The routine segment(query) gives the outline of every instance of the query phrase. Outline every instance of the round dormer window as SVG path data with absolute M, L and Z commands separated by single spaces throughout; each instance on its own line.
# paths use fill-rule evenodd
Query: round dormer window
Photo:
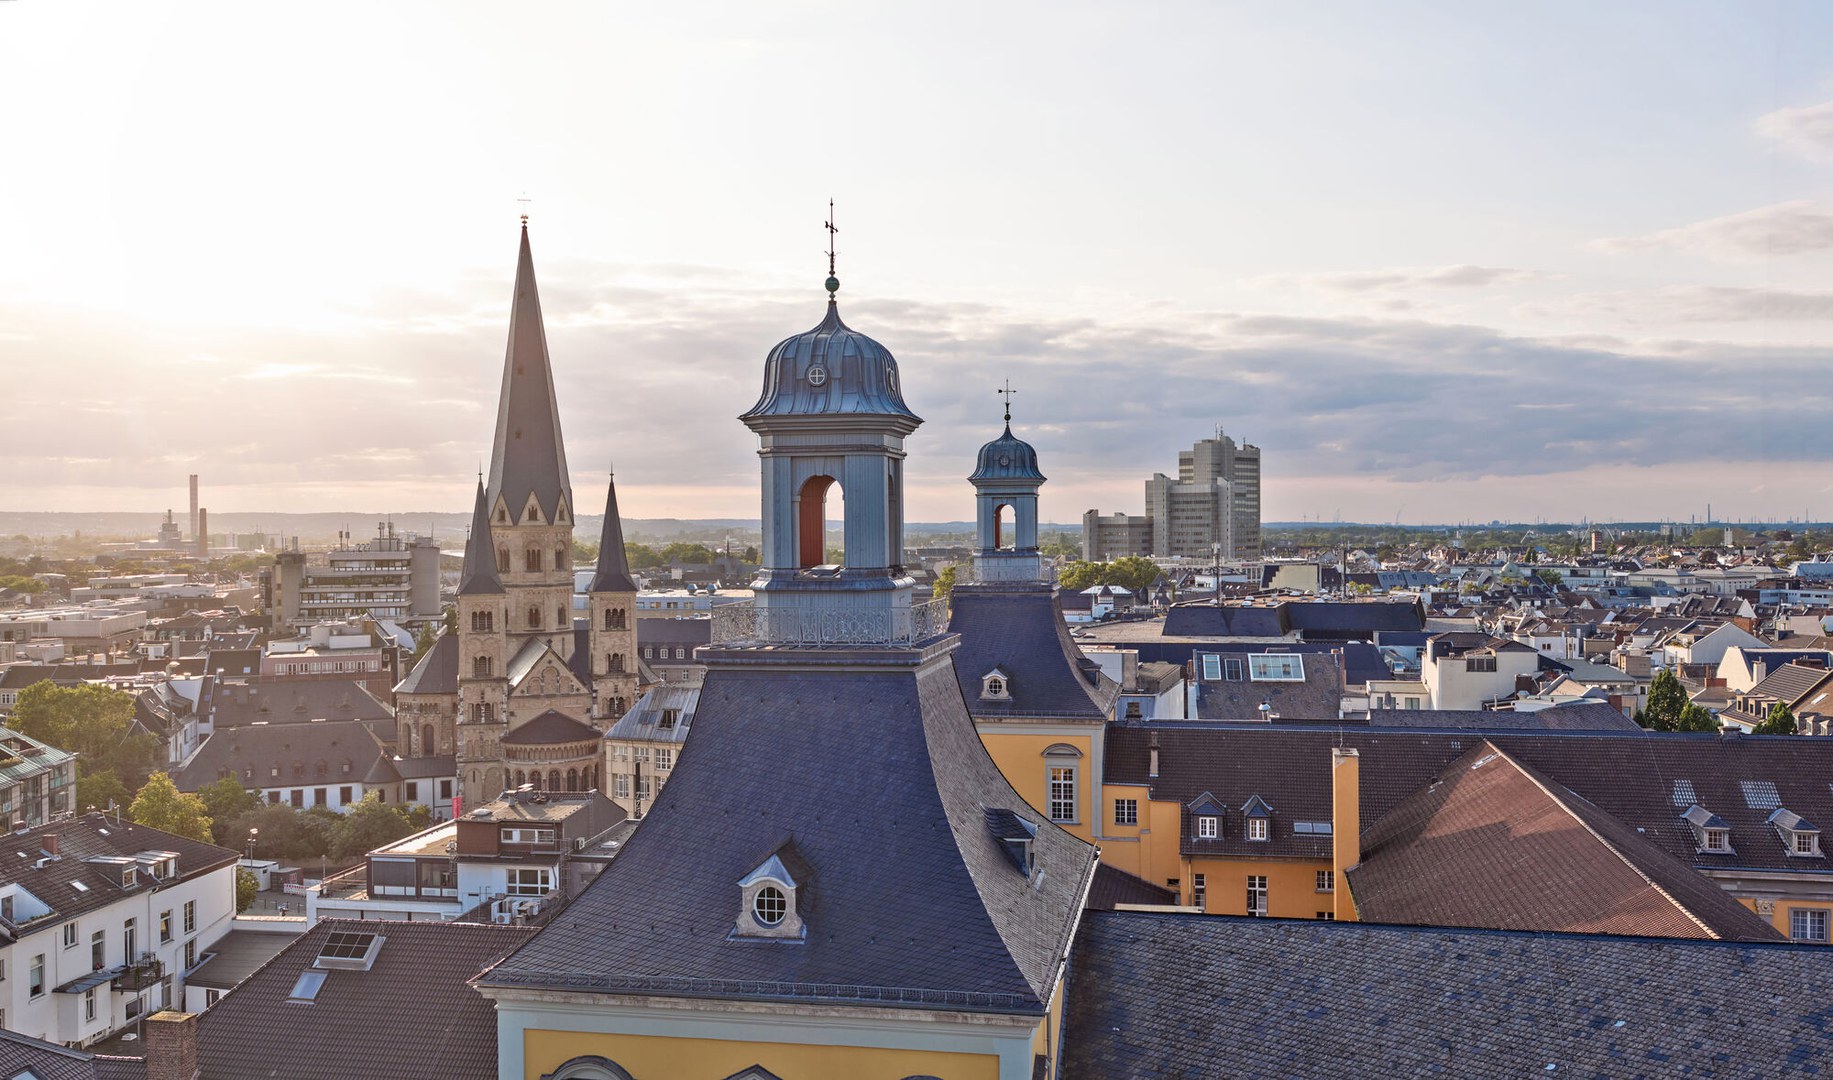
M 814 387 L 823 386 L 827 380 L 828 374 L 822 365 L 814 365 L 809 368 L 806 378 L 809 384 Z
M 1010 466 L 1012 462 L 1010 455 L 1003 454 L 999 457 L 998 461 L 1001 466 Z
M 787 903 L 785 895 L 781 890 L 773 886 L 765 886 L 756 893 L 753 902 L 753 914 L 759 924 L 771 928 L 781 923 L 787 913 Z

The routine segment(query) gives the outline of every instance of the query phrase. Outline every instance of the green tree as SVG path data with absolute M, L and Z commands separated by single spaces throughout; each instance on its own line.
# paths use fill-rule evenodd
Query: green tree
M 409 834 L 413 829 L 406 815 L 397 807 L 380 801 L 376 792 L 369 792 L 357 805 L 346 812 L 333 831 L 331 841 L 331 854 L 338 858 L 355 858 Z
M 650 569 L 662 566 L 666 561 L 658 551 L 648 545 L 627 543 L 625 546 L 626 558 L 629 567 L 634 570 Z
M 76 785 L 76 806 L 82 810 L 93 809 L 106 812 L 113 806 L 125 806 L 131 797 L 131 791 L 112 771 L 79 776 Z M 81 762 L 79 761 L 79 774 L 81 773 Z
M 1689 703 L 1685 689 L 1673 672 L 1665 669 L 1656 673 L 1651 683 L 1646 707 L 1637 713 L 1636 722 L 1651 730 L 1666 731 L 1679 730 L 1678 725 L 1681 715 Z
M 660 558 L 663 563 L 704 564 L 712 563 L 717 556 L 715 552 L 704 544 L 678 541 L 666 546 L 660 553 Z
M 329 852 L 332 823 L 321 817 L 301 813 L 286 805 L 268 804 L 247 812 L 236 818 L 226 833 L 230 847 L 241 848 L 246 842 L 251 830 L 257 830 L 255 852 L 257 857 L 290 860 L 303 860 L 320 858 Z
M 258 795 L 244 790 L 239 781 L 232 778 L 224 778 L 203 787 L 197 794 L 203 801 L 212 823 L 213 842 L 223 846 L 238 848 L 246 841 L 246 834 L 234 835 L 229 831 L 237 818 L 262 806 Z
M 45 680 L 22 689 L 7 725 L 33 738 L 78 755 L 77 767 L 79 782 L 86 777 L 112 774 L 126 791 L 141 787 L 156 764 L 159 743 L 151 734 L 129 734 L 136 708 L 133 695 L 94 684 L 63 688 Z
M 1768 711 L 1764 721 L 1753 728 L 1753 734 L 1782 735 L 1794 735 L 1799 734 L 1797 718 L 1785 703 L 1779 701 L 1774 703 Z
M 236 901 L 238 913 L 246 911 L 253 903 L 259 891 L 259 881 L 255 874 L 243 867 L 238 867 L 236 873 Z
M 162 771 L 155 771 L 149 778 L 128 808 L 128 814 L 134 822 L 207 843 L 212 842 L 211 822 L 205 802 L 197 795 L 179 792 L 169 775 Z
M 1557 586 L 1563 583 L 1563 576 L 1558 571 L 1550 569 L 1541 569 L 1536 571 L 1536 576 L 1545 583 L 1551 586 Z
M 34 595 L 43 593 L 48 587 L 46 582 L 29 576 L 0 576 L 0 588 L 9 588 L 19 592 Z
M 458 632 L 456 604 L 447 604 L 443 609 L 441 622 L 446 632 Z
M 933 588 L 934 596 L 938 598 L 945 598 L 952 594 L 952 590 L 957 583 L 958 575 L 958 567 L 951 563 L 938 572 Z
M 1065 564 L 1059 572 L 1058 581 L 1060 588 L 1069 591 L 1078 591 L 1097 585 L 1116 585 L 1135 592 L 1148 588 L 1160 575 L 1160 570 L 1151 560 L 1140 556 L 1127 556 L 1105 563 L 1074 561 Z
M 741 556 L 741 560 L 745 563 L 750 564 L 755 564 L 760 561 L 761 555 L 757 546 L 747 546 L 744 550 Z
M 411 670 L 431 648 L 437 639 L 438 633 L 430 623 L 422 626 L 416 634 L 414 650 L 406 662 L 406 670 Z
M 1675 723 L 1674 731 L 1718 731 L 1721 726 L 1717 719 L 1708 709 L 1690 701 L 1682 710 Z
M 572 542 L 574 565 L 590 565 L 596 562 L 599 551 L 598 543 L 585 541 L 575 538 Z
M 426 829 L 432 825 L 432 812 L 430 808 L 421 804 L 408 804 L 402 811 L 409 825 L 411 831 L 416 832 Z

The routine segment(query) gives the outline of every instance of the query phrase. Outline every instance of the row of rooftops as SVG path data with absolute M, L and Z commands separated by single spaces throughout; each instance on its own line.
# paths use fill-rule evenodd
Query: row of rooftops
M 9 942 L 114 902 L 125 895 L 153 889 L 233 865 L 237 857 L 233 851 L 96 813 L 87 813 L 29 829 L 18 830 L 0 840 L 0 936 Z

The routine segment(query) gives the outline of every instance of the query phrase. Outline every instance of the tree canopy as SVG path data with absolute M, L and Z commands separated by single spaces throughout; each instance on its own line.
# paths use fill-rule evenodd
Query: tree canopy
M 169 775 L 162 771 L 156 771 L 149 777 L 128 808 L 128 815 L 136 823 L 207 843 L 214 842 L 207 806 L 199 796 L 179 792 Z
M 1662 670 L 1656 674 L 1651 683 L 1647 706 L 1637 712 L 1634 718 L 1637 723 L 1646 728 L 1658 731 L 1716 731 L 1720 725 L 1710 711 L 1690 701 L 1684 687 L 1672 671 Z
M 129 735 L 136 707 L 133 695 L 91 683 L 65 688 L 43 680 L 21 690 L 7 725 L 46 744 L 77 754 L 78 796 L 80 805 L 105 808 L 106 802 L 93 801 L 99 795 L 120 798 L 143 785 L 157 762 L 158 742 L 151 734 Z M 82 781 L 93 778 L 95 782 L 85 785 Z M 111 776 L 116 784 L 105 782 Z
M 1161 575 L 1159 568 L 1149 559 L 1139 556 L 1125 556 L 1106 563 L 1075 561 L 1066 563 L 1059 572 L 1058 583 L 1063 590 L 1077 591 L 1098 585 L 1115 585 L 1136 592 L 1149 588 Z
M 370 792 L 355 806 L 346 811 L 331 832 L 331 855 L 340 858 L 354 858 L 410 834 L 414 829 L 407 815 L 398 807 L 380 801 L 376 792 Z
M 1753 734 L 1784 735 L 1795 735 L 1800 733 L 1797 718 L 1785 703 L 1777 701 L 1770 707 L 1763 722 L 1753 728 Z

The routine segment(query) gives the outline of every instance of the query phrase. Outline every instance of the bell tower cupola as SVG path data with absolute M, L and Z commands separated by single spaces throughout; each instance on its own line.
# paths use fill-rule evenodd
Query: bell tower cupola
M 1045 579 L 1038 547 L 1038 490 L 1046 479 L 1039 469 L 1035 449 L 1011 431 L 1011 395 L 1015 393 L 1008 384 L 998 392 L 1006 398 L 1003 435 L 980 448 L 976 470 L 968 478 L 976 490 L 977 547 L 974 557 L 974 579 L 983 582 L 1033 582 Z
M 905 438 L 923 422 L 904 402 L 896 360 L 882 344 L 846 325 L 839 316 L 831 241 L 827 309 L 821 323 L 776 345 L 767 356 L 761 396 L 739 419 L 759 437 L 762 478 L 762 566 L 753 584 L 760 627 L 770 638 L 829 636 L 817 627 L 852 626 L 861 642 L 908 621 L 912 581 L 903 568 Z M 842 529 L 837 552 L 829 544 L 825 524 L 837 509 Z

